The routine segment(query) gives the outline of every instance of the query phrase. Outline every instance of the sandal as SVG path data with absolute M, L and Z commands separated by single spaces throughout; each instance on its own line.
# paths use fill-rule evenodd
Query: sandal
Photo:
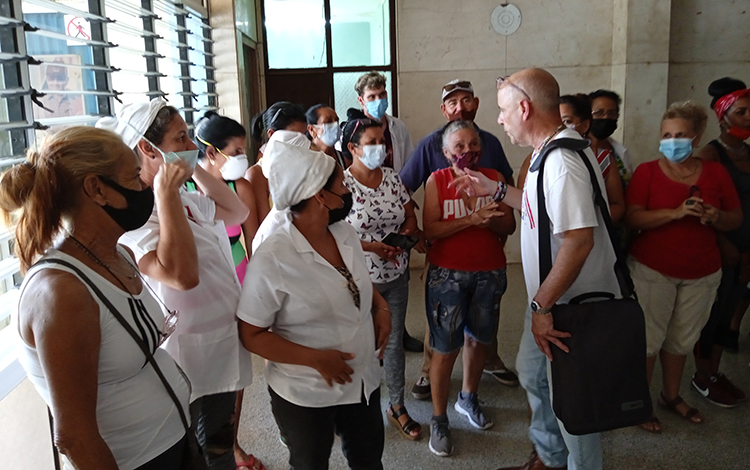
M 646 422 L 639 424 L 640 428 L 650 433 L 659 434 L 662 432 L 660 420 L 653 414 Z
M 664 395 L 662 391 L 657 402 L 659 406 L 674 413 L 693 424 L 699 424 L 703 423 L 703 418 L 700 414 L 699 410 L 695 408 L 689 407 L 688 411 L 684 414 L 677 410 L 677 406 L 686 402 L 679 396 L 672 400 L 668 400 Z
M 386 414 L 389 422 L 400 431 L 402 435 L 408 439 L 414 441 L 421 439 L 422 435 L 422 430 L 421 425 L 409 417 L 406 423 L 402 425 L 399 421 L 398 418 L 404 415 L 408 416 L 407 410 L 403 406 L 397 410 L 394 410 L 392 405 L 389 405 L 386 411 Z M 418 429 L 419 431 L 417 435 L 413 435 L 412 432 Z
M 236 468 L 240 469 L 238 468 L 246 467 L 252 470 L 257 460 L 252 454 L 248 454 L 248 460 L 244 462 L 237 462 L 236 464 Z M 262 462 L 259 470 L 267 470 Z

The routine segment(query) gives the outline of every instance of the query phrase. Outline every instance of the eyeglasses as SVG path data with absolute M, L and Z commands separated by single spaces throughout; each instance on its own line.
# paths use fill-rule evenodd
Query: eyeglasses
M 596 119 L 615 119 L 615 120 L 619 118 L 619 111 L 615 110 L 608 110 L 600 109 L 592 112 L 592 117 Z
M 499 90 L 502 86 L 506 85 L 510 86 L 519 91 L 523 94 L 528 101 L 532 101 L 531 97 L 521 88 L 510 81 L 509 78 L 511 76 L 506 76 L 504 77 L 498 77 L 496 80 L 496 88 Z
M 205 145 L 214 147 L 221 155 L 228 159 L 230 158 L 230 157 L 223 153 L 220 149 L 207 141 L 196 135 L 196 139 L 198 140 Z
M 169 337 L 175 331 L 176 327 L 179 317 L 179 310 L 167 310 L 167 314 L 165 315 L 162 329 L 159 335 L 160 340 L 158 346 L 161 346 Z
M 442 90 L 447 93 L 453 91 L 457 89 L 463 89 L 472 88 L 472 86 L 471 82 L 467 81 L 461 81 L 454 83 L 443 86 Z
M 360 118 L 362 119 L 358 119 L 354 122 L 356 123 L 354 128 L 352 131 L 351 135 L 354 136 L 360 124 L 364 126 L 379 125 L 382 123 L 378 120 L 366 118 Z

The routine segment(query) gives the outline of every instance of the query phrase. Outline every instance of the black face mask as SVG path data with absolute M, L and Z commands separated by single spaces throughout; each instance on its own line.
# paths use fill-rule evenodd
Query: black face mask
M 330 225 L 345 219 L 350 212 L 352 208 L 353 204 L 353 197 L 351 192 L 345 193 L 342 195 L 326 190 L 330 193 L 336 195 L 342 199 L 344 205 L 340 208 L 333 209 L 329 209 L 329 220 L 328 224 Z
M 103 182 L 121 194 L 126 200 L 127 206 L 123 209 L 115 208 L 109 205 L 102 206 L 102 209 L 126 232 L 135 230 L 143 226 L 148 220 L 152 213 L 154 205 L 154 193 L 152 188 L 148 187 L 139 191 L 126 188 L 109 179 L 101 178 Z
M 606 139 L 610 137 L 617 128 L 617 119 L 592 119 L 589 132 L 595 137 L 600 140 Z

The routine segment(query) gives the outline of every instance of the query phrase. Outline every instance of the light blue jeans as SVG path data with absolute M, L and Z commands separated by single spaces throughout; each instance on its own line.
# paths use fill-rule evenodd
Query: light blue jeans
M 549 467 L 562 467 L 567 464 L 569 470 L 602 470 L 602 454 L 599 434 L 591 434 L 580 436 L 572 435 L 566 432 L 563 424 L 555 416 L 552 407 L 552 393 L 548 369 L 549 361 L 536 344 L 531 332 L 532 312 L 527 306 L 524 326 L 516 362 L 520 383 L 526 391 L 532 415 L 529 430 L 529 436 L 541 460 Z

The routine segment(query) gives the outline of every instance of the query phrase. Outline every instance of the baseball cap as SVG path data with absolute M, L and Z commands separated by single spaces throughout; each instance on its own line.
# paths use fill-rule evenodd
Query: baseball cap
M 470 81 L 464 80 L 454 79 L 449 82 L 442 87 L 442 96 L 441 98 L 443 102 L 448 96 L 454 92 L 459 91 L 465 91 L 474 94 L 474 90 Z

